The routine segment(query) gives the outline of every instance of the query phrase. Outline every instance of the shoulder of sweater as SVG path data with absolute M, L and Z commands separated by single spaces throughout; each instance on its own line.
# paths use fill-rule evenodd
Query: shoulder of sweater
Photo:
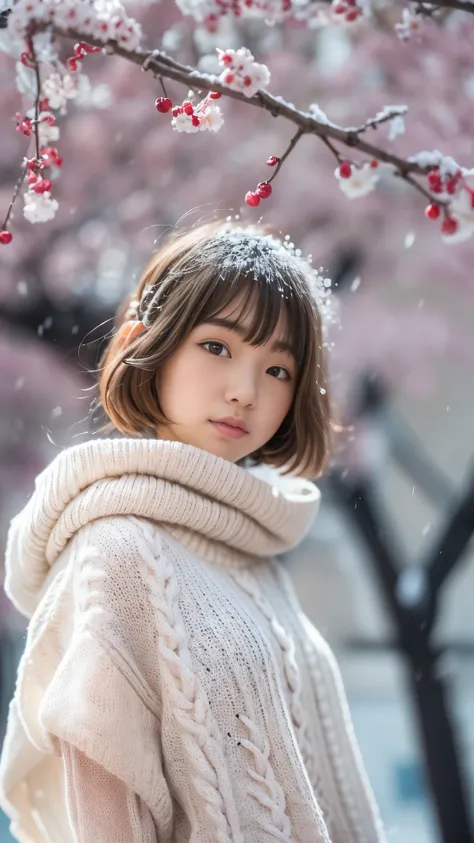
M 165 554 L 160 535 L 162 531 L 159 525 L 146 519 L 133 516 L 108 516 L 93 520 L 79 530 L 71 541 L 69 558 L 66 563 L 71 571 L 75 609 L 80 612 L 94 606 L 101 608 L 101 613 L 91 613 L 103 619 L 114 618 L 118 623 L 134 604 L 149 603 L 149 582 L 150 570 Z
M 76 629 L 86 628 L 105 645 L 123 672 L 125 664 L 135 674 L 143 678 L 143 685 L 156 689 L 156 628 L 154 607 L 150 598 L 148 579 L 150 560 L 156 559 L 157 551 L 153 538 L 159 528 L 147 520 L 124 516 L 114 516 L 95 520 L 79 530 L 71 543 L 71 556 L 69 564 L 71 607 Z
M 158 524 L 150 521 L 149 519 L 132 515 L 109 515 L 107 516 L 93 519 L 79 529 L 72 540 L 75 547 L 83 549 L 85 544 L 91 545 L 96 541 L 102 541 L 106 540 L 124 542 L 118 549 L 124 552 L 132 546 L 139 546 L 140 541 L 144 539 L 149 543 L 155 531 L 160 529 Z

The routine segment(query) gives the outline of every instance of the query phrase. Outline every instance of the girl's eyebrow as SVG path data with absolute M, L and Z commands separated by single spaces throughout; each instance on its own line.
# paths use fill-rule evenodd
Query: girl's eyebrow
M 213 317 L 206 320 L 203 324 L 213 325 L 226 328 L 236 333 L 243 338 L 245 338 L 246 332 L 246 328 L 237 322 L 221 317 Z M 272 345 L 271 351 L 275 351 L 286 352 L 296 359 L 295 351 L 291 343 L 281 340 L 276 340 Z

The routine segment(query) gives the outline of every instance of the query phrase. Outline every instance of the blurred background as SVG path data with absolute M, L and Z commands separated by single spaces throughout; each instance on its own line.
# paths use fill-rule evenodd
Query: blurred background
M 148 257 L 168 229 L 219 213 L 252 221 L 261 218 L 292 238 L 333 280 L 339 319 L 332 332 L 331 368 L 340 413 L 351 429 L 336 450 L 333 466 L 321 483 L 324 504 L 307 541 L 286 559 L 305 610 L 335 649 L 341 666 L 359 743 L 391 843 L 469 843 L 474 809 L 474 562 L 469 546 L 473 516 L 473 243 L 445 246 L 436 224 L 425 220 L 423 197 L 392 177 L 366 198 L 350 201 L 338 190 L 331 153 L 315 137 L 304 137 L 275 180 L 273 196 L 256 210 L 244 206 L 244 193 L 269 176 L 266 158 L 283 153 L 294 130 L 265 112 L 222 98 L 225 127 L 218 133 L 176 134 L 153 106 L 160 84 L 131 63 L 101 55 L 88 57 L 89 80 L 61 122 L 59 148 L 65 164 L 53 189 L 61 207 L 54 222 L 31 226 L 15 214 L 15 240 L 0 256 L 0 543 L 3 549 L 10 518 L 24 505 L 36 474 L 64 447 L 96 435 L 97 417 L 90 409 L 95 380 L 91 372 L 119 301 L 133 288 Z M 129 7 L 144 25 L 147 46 L 162 47 L 179 60 L 213 72 L 215 48 L 248 46 L 273 72 L 270 90 L 303 109 L 316 102 L 339 125 L 359 125 L 385 105 L 407 103 L 406 133 L 389 142 L 387 126 L 377 130 L 377 142 L 403 155 L 435 147 L 467 167 L 474 165 L 474 17 L 455 11 L 425 25 L 421 41 L 399 42 L 392 29 L 401 7 L 383 6 L 369 26 L 312 28 L 293 21 L 270 27 L 258 20 L 222 20 L 215 33 L 185 17 L 169 1 Z M 22 108 L 12 57 L 0 53 L 0 209 L 7 210 L 27 141 L 15 132 L 14 114 Z M 0 733 L 4 726 L 25 634 L 24 621 L 0 593 Z M 167 94 L 180 102 L 188 92 L 171 82 Z M 0 842 L 9 841 L 7 819 L 0 816 Z

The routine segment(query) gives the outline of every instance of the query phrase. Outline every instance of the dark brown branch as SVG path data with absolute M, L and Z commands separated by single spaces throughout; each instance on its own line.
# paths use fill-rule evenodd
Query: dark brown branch
M 415 162 L 409 161 L 365 140 L 361 135 L 369 128 L 375 128 L 378 122 L 382 123 L 398 115 L 398 110 L 391 115 L 387 113 L 378 121 L 374 118 L 362 126 L 354 128 L 344 128 L 317 119 L 309 113 L 298 110 L 293 106 L 265 91 L 261 91 L 251 98 L 226 86 L 215 77 L 201 73 L 189 66 L 183 65 L 160 51 L 127 51 L 114 42 L 108 42 L 105 48 L 107 53 L 117 55 L 150 71 L 156 76 L 166 77 L 196 90 L 216 91 L 227 97 L 270 112 L 274 116 L 282 117 L 295 125 L 305 134 L 311 134 L 337 141 L 383 163 L 393 166 L 401 178 L 405 178 L 407 174 L 426 175 L 431 168 L 421 166 Z M 95 46 L 104 47 L 102 43 L 73 30 L 65 30 L 55 27 L 53 32 L 63 37 L 86 40 Z
M 472 2 L 461 0 L 437 0 L 434 4 L 435 8 L 442 8 L 463 11 L 469 13 L 474 14 L 474 3 Z M 425 6 L 432 5 L 421 2 L 418 5 L 418 11 L 423 14 Z M 432 13 L 432 9 L 426 9 L 426 12 Z
M 287 148 L 284 153 L 279 160 L 275 170 L 271 177 L 266 181 L 269 183 L 274 180 L 274 179 L 279 172 L 284 162 L 289 155 L 294 149 L 296 145 L 303 135 L 304 133 L 300 128 L 298 130 L 291 140 Z

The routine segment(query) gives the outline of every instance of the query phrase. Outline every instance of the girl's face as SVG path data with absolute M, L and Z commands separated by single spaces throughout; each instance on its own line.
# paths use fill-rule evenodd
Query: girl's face
M 284 341 L 286 322 L 283 307 L 279 321 L 272 336 L 265 345 L 257 347 L 245 342 L 240 334 L 247 324 L 239 322 L 232 327 L 239 301 L 232 303 L 209 322 L 202 323 L 194 329 L 164 366 L 158 376 L 158 391 L 163 412 L 172 423 L 158 428 L 158 437 L 192 445 L 233 462 L 237 462 L 266 444 L 276 432 L 290 409 L 295 391 L 297 368 L 294 357 Z

